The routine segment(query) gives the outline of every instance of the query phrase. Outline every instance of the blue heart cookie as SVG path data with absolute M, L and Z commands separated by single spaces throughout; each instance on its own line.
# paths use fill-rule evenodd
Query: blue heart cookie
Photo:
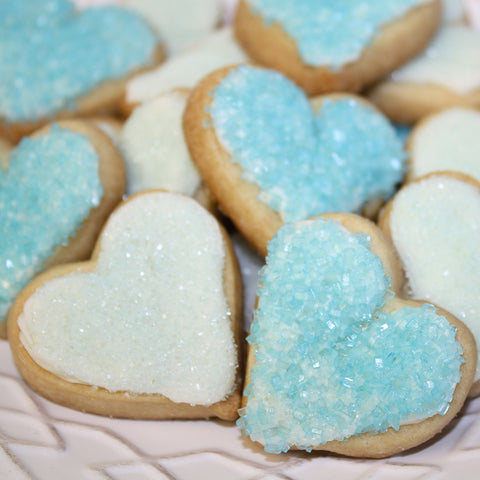
M 320 213 L 336 211 L 359 212 L 368 201 L 389 198 L 402 178 L 406 154 L 394 130 L 388 120 L 366 102 L 350 95 L 322 97 L 312 105 L 302 91 L 289 80 L 277 72 L 249 66 L 242 66 L 228 70 L 216 72 L 196 88 L 187 107 L 184 124 L 187 138 L 192 155 L 209 187 L 222 207 L 257 249 L 264 251 L 266 242 L 282 223 L 301 220 Z M 276 225 L 272 225 L 264 238 L 257 242 L 244 227 L 257 229 L 268 223 L 261 215 L 265 208 L 276 218 Z M 248 215 L 248 225 L 243 225 L 243 217 Z M 231 161 L 236 166 L 232 169 L 227 165 Z M 242 192 L 249 187 L 251 192 Z M 212 139 L 212 131 L 217 140 Z M 249 212 L 250 203 L 254 204 Z
M 388 250 L 394 250 L 367 221 L 350 215 L 346 218 L 351 225 L 354 221 L 370 235 L 353 233 L 339 223 L 321 218 L 284 226 L 274 237 L 270 245 L 266 265 L 260 275 L 257 307 L 248 341 L 251 346 L 249 362 L 249 382 L 244 391 L 247 401 L 239 422 L 246 434 L 263 444 L 268 452 L 279 453 L 291 448 L 332 450 L 349 455 L 370 456 L 385 456 L 421 443 L 435 434 L 455 415 L 465 398 L 475 369 L 471 339 L 459 345 L 459 332 L 467 329 L 452 317 L 438 314 L 433 306 L 399 300 L 391 289 L 399 287 L 398 272 L 391 271 L 396 261 Z M 463 383 L 460 402 L 453 400 L 464 377 L 468 357 L 467 388 Z M 418 435 L 413 429 L 425 421 Z M 349 450 L 353 437 L 356 450 Z

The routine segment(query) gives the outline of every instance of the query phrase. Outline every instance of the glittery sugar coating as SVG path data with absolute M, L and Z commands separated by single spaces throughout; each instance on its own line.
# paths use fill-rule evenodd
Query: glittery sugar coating
M 233 69 L 213 92 L 213 102 L 209 110 L 219 139 L 232 155 L 232 161 L 242 165 L 244 179 L 261 187 L 259 199 L 281 215 L 285 221 L 297 221 L 327 211 L 359 211 L 368 200 L 388 198 L 403 175 L 405 156 L 401 143 L 388 120 L 372 108 L 352 98 L 324 101 L 319 112 L 315 115 L 305 94 L 284 76 L 274 71 L 245 66 Z
M 411 9 L 432 0 L 383 0 L 379 2 L 375 0 L 343 0 L 337 1 L 321 0 L 247 0 L 254 12 L 261 15 L 267 25 L 276 22 L 280 24 L 290 37 L 296 41 L 298 50 L 302 59 L 307 65 L 318 66 L 328 66 L 335 70 L 339 69 L 344 65 L 358 59 L 363 49 L 369 45 L 380 32 L 382 26 L 392 21 L 399 19 Z
M 396 429 L 403 424 L 415 422 L 448 410 L 454 389 L 460 378 L 461 346 L 455 339 L 456 330 L 428 304 L 420 308 L 405 307 L 391 314 L 380 313 L 386 298 L 392 298 L 393 293 L 389 291 L 390 282 L 378 257 L 371 251 L 368 236 L 352 234 L 336 223 L 318 219 L 284 226 L 271 241 L 267 262 L 259 279 L 259 301 L 248 341 L 255 350 L 255 362 L 250 373 L 252 378 L 245 390 L 248 400 L 247 406 L 240 411 L 239 423 L 245 433 L 264 444 L 267 451 L 277 453 L 288 450 L 292 445 L 308 450 L 332 440 L 341 440 L 365 432 L 383 432 L 389 427 Z
M 480 298 L 479 294 L 480 276 L 480 194 L 478 187 L 447 175 L 433 175 L 409 184 L 398 193 L 393 203 L 389 223 L 393 241 L 400 258 L 407 277 L 407 290 L 411 298 L 422 299 L 433 302 L 450 312 L 466 324 L 480 346 Z M 478 354 L 475 381 L 480 380 L 480 350 Z M 459 128 L 459 122 L 452 128 Z
M 126 391 L 137 394 L 162 394 L 174 401 L 193 404 L 210 405 L 225 398 L 234 389 L 237 359 L 229 310 L 223 287 L 223 275 L 225 264 L 225 246 L 217 221 L 192 199 L 173 193 L 152 193 L 133 198 L 112 214 L 102 234 L 99 259 L 94 270 L 87 273 L 74 273 L 45 282 L 25 303 L 24 310 L 18 321 L 22 333 L 21 340 L 34 360 L 46 369 L 69 381 L 102 387 L 110 391 Z
M 0 237 L 0 319 L 4 318 L 18 293 L 42 268 L 43 264 L 53 253 L 56 248 L 67 243 L 94 207 L 99 205 L 103 192 L 98 173 L 98 155 L 86 137 L 53 124 L 49 133 L 36 138 L 24 138 L 10 158 L 8 170 L 4 171 L 0 168 L 0 223 L 2 230 Z
M 49 0 L 43 3 L 36 0 L 7 0 L 0 3 L 0 43 L 1 47 L 0 62 L 0 116 L 11 122 L 21 122 L 50 116 L 61 110 L 74 108 L 76 98 L 88 92 L 105 80 L 120 78 L 137 68 L 149 63 L 154 49 L 158 41 L 146 23 L 132 12 L 115 7 L 94 8 L 78 14 L 68 0 Z

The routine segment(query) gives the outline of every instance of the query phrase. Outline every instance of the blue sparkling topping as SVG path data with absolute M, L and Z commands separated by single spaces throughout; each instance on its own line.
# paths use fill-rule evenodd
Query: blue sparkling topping
M 66 244 L 87 217 L 92 209 L 100 203 L 103 191 L 98 172 L 98 155 L 86 137 L 54 125 L 49 133 L 37 138 L 24 138 L 17 148 L 11 154 L 8 171 L 0 170 L 0 223 L 2 230 L 0 237 L 0 321 L 4 318 L 18 293 L 42 268 L 45 262 L 59 246 Z
M 280 24 L 288 35 L 296 41 L 298 51 L 303 61 L 308 65 L 330 67 L 335 70 L 352 61 L 357 60 L 364 48 L 368 46 L 379 32 L 382 26 L 403 16 L 407 12 L 425 1 L 419 0 L 353 0 L 248 0 L 253 11 L 263 17 L 267 25 L 276 22 Z
M 109 7 L 90 9 L 78 14 L 68 0 L 2 0 L 0 6 L 0 116 L 11 122 L 21 122 L 50 116 L 61 110 L 75 108 L 75 99 L 91 90 L 105 80 L 120 78 L 137 68 L 150 63 L 157 39 L 145 22 L 133 13 L 116 7 Z
M 279 453 L 293 446 L 308 450 L 332 440 L 341 440 L 366 432 L 384 432 L 390 427 L 398 429 L 400 425 L 418 421 L 437 414 L 445 414 L 449 407 L 455 386 L 460 378 L 460 366 L 463 362 L 461 345 L 455 340 L 456 330 L 428 304 L 419 308 L 405 307 L 391 314 L 382 313 L 381 308 L 393 294 L 389 289 L 390 282 L 378 257 L 371 251 L 368 236 L 350 234 L 337 223 L 317 219 L 296 224 L 287 224 L 274 237 L 270 244 L 266 265 L 261 272 L 259 284 L 259 301 L 248 341 L 255 350 L 255 360 L 245 394 L 248 398 L 247 406 L 240 410 L 239 426 L 254 440 L 263 443 L 268 452 Z
M 232 154 L 232 161 L 241 164 L 244 179 L 260 187 L 259 199 L 281 215 L 285 221 L 297 221 L 324 212 L 335 211 L 358 212 L 368 200 L 392 196 L 396 184 L 402 180 L 406 155 L 393 127 L 383 115 L 352 97 L 323 101 L 320 111 L 315 114 L 303 92 L 284 76 L 273 71 L 244 66 L 231 71 L 214 91 L 213 103 L 209 109 L 217 134 L 225 146 Z

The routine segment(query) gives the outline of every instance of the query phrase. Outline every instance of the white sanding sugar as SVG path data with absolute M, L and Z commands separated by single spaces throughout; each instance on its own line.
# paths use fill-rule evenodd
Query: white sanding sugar
M 201 183 L 201 178 L 192 161 L 185 142 L 182 125 L 182 118 L 186 103 L 186 99 L 179 92 L 171 92 L 143 104 L 136 108 L 123 127 L 119 142 L 127 171 L 127 193 L 131 194 L 147 189 L 160 188 L 189 195 L 193 195 Z
M 393 239 L 404 266 L 408 280 L 408 285 L 412 297 L 430 301 L 451 312 L 466 324 L 472 332 L 478 345 L 480 342 L 480 192 L 475 187 L 450 177 L 438 175 L 410 184 L 402 189 L 395 198 L 390 221 Z M 480 367 L 477 366 L 476 379 L 480 379 Z
M 445 170 L 459 171 L 475 178 L 480 181 L 480 129 L 480 112 L 468 109 L 452 108 L 441 112 L 433 116 L 426 122 L 421 125 L 413 136 L 410 148 L 411 156 L 411 175 L 415 178 L 434 171 Z
M 228 308 L 223 288 L 224 252 L 223 239 L 216 221 L 191 199 L 170 193 L 153 193 L 134 198 L 113 214 L 102 237 L 101 253 L 96 270 L 90 273 L 75 273 L 46 282 L 27 301 L 19 321 L 22 342 L 38 364 L 66 380 L 104 387 L 111 391 L 127 391 L 137 393 L 160 393 L 177 402 L 208 405 L 224 399 L 234 388 L 237 358 Z

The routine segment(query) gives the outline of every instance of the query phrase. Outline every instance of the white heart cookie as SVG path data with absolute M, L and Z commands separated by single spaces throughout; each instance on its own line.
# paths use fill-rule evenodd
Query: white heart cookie
M 177 91 L 164 94 L 153 100 L 145 102 L 136 108 L 125 123 L 119 138 L 119 147 L 124 160 L 127 172 L 127 193 L 132 194 L 146 189 L 158 188 L 181 193 L 191 196 L 197 191 L 201 183 L 201 178 L 190 157 L 185 140 L 182 125 L 182 118 L 186 103 L 187 93 Z
M 480 184 L 469 177 L 451 173 L 434 173 L 404 186 L 388 204 L 380 220 L 380 225 L 391 237 L 401 260 L 408 280 L 406 292 L 411 298 L 420 299 L 432 302 L 451 312 L 466 324 L 472 332 L 479 346 L 480 343 Z M 480 364 L 477 363 L 475 382 L 470 393 L 472 395 L 480 394 Z
M 17 365 L 29 384 L 41 393 L 59 403 L 95 413 L 141 418 L 189 417 L 217 415 L 222 402 L 232 404 L 231 398 L 240 399 L 235 393 L 238 364 L 234 334 L 240 315 L 238 272 L 232 248 L 215 219 L 194 201 L 181 195 L 164 192 L 151 192 L 132 197 L 111 216 L 100 238 L 92 261 L 47 274 L 28 286 L 11 310 L 9 336 Z M 234 405 L 222 418 L 236 418 L 236 409 Z M 52 380 L 54 389 L 44 386 Z

